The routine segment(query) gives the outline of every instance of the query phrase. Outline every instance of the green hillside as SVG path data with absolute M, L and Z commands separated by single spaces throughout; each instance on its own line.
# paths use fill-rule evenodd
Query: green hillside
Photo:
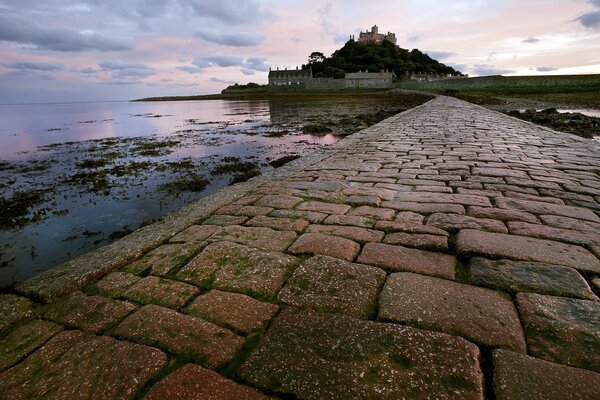
M 359 43 L 351 39 L 340 49 L 335 51 L 330 57 L 325 57 L 321 52 L 312 52 L 303 68 L 312 68 L 314 77 L 324 77 L 343 78 L 346 72 L 373 71 L 387 70 L 392 71 L 399 77 L 403 76 L 406 72 L 450 74 L 460 74 L 456 70 L 431 58 L 417 49 L 409 50 L 398 47 L 391 42 L 385 41 L 378 43 Z

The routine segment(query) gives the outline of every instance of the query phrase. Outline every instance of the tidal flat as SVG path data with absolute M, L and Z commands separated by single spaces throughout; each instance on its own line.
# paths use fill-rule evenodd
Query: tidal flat
M 337 141 L 340 137 L 354 133 L 390 116 L 427 101 L 432 97 L 423 95 L 378 92 L 332 98 L 318 98 L 265 100 L 216 100 L 149 103 L 122 102 L 0 106 L 0 198 L 0 287 L 6 287 L 115 240 L 171 211 L 231 184 L 244 181 Z

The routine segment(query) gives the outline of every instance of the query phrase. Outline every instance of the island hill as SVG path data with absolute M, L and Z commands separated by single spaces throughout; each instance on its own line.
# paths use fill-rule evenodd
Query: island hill
M 276 91 L 324 90 L 331 89 L 392 88 L 394 81 L 403 80 L 443 80 L 465 76 L 453 68 L 437 61 L 417 49 L 408 50 L 395 45 L 396 39 L 394 33 L 379 34 L 376 24 L 371 31 L 361 32 L 357 42 L 352 35 L 342 48 L 337 50 L 329 57 L 320 52 L 311 53 L 306 64 L 297 69 L 270 70 L 268 89 Z M 234 93 L 245 90 L 256 90 L 262 86 L 251 83 L 246 85 L 231 85 L 221 93 Z
M 380 34 L 376 25 L 370 30 L 360 33 L 358 40 L 352 35 L 342 48 L 338 49 L 329 58 L 320 52 L 313 52 L 308 56 L 308 63 L 294 69 L 270 69 L 269 74 L 269 85 L 260 85 L 252 82 L 244 85 L 235 84 L 224 89 L 221 94 L 189 96 L 156 97 L 140 99 L 134 101 L 163 101 L 213 99 L 237 97 L 249 95 L 274 95 L 292 93 L 333 91 L 349 89 L 383 89 L 395 87 L 394 82 L 411 80 L 418 81 L 427 81 L 444 80 L 466 77 L 462 73 L 434 59 L 417 49 L 407 50 L 396 45 L 395 33 Z

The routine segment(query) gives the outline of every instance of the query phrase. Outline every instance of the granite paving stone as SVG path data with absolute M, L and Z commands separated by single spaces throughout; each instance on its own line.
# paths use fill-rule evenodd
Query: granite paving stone
M 318 254 L 325 255 L 349 261 L 352 261 L 360 251 L 360 245 L 352 240 L 336 236 L 327 235 L 319 233 L 305 233 L 299 237 L 297 241 L 287 250 L 292 254 Z
M 465 206 L 459 204 L 439 203 L 422 203 L 418 202 L 396 201 L 390 201 L 388 202 L 382 202 L 382 206 L 401 211 L 409 211 L 422 214 L 444 213 L 466 214 Z
M 397 213 L 394 219 L 394 221 L 403 222 L 413 224 L 423 224 L 425 218 L 423 215 L 409 211 L 402 211 Z
M 320 225 L 314 224 L 309 226 L 306 232 L 309 233 L 320 233 L 328 235 L 340 236 L 349 239 L 359 242 L 380 242 L 384 236 L 384 232 L 375 230 L 352 226 Z
M 351 317 L 307 311 L 300 312 L 289 309 L 283 311 L 274 321 L 264 340 L 241 367 L 240 375 L 246 382 L 264 389 L 308 400 L 320 400 L 372 398 L 397 399 L 483 399 L 483 376 L 479 366 L 479 351 L 476 346 L 461 338 L 399 325 L 360 320 Z
M 553 215 L 540 215 L 540 218 L 545 225 L 547 225 L 558 228 L 575 230 L 587 232 L 591 232 L 595 233 L 598 237 L 600 242 L 600 223 L 586 221 L 573 218 L 566 217 Z
M 356 226 L 361 227 L 372 228 L 375 224 L 375 220 L 371 218 L 358 216 L 338 215 L 329 215 L 323 222 L 323 224 L 332 225 L 337 225 Z
M 391 209 L 382 208 L 367 206 L 360 206 L 353 209 L 347 213 L 347 215 L 354 216 L 361 216 L 378 220 L 389 220 L 393 219 L 395 215 L 395 211 Z
M 293 196 L 285 195 L 268 195 L 260 198 L 254 205 L 258 206 L 275 208 L 280 209 L 290 209 L 303 202 L 303 198 Z
M 429 225 L 417 224 L 411 222 L 397 221 L 377 221 L 374 227 L 378 230 L 382 230 L 385 232 L 403 232 L 417 234 L 426 234 L 442 236 L 449 236 L 449 233 L 446 231 Z
M 1 332 L 18 322 L 33 315 L 32 302 L 27 298 L 11 294 L 0 294 L 0 332 Z
M 451 232 L 455 232 L 461 229 L 474 229 L 502 233 L 508 233 L 507 227 L 500 221 L 494 219 L 480 218 L 476 218 L 464 215 L 436 213 L 431 215 L 427 219 L 427 224 Z
M 223 230 L 212 235 L 209 240 L 213 242 L 224 241 L 230 241 L 268 251 L 285 251 L 296 238 L 296 233 L 291 231 L 278 231 L 264 227 L 253 227 L 231 226 L 226 226 Z
M 49 339 L 63 330 L 63 327 L 48 321 L 40 320 L 35 320 L 29 321 L 17 326 L 4 337 L 0 339 L 0 372 L 10 367 L 42 345 Z
M 600 217 L 590 210 L 585 208 L 562 205 L 558 205 L 544 202 L 540 202 L 525 200 L 506 198 L 497 198 L 496 203 L 499 208 L 511 209 L 515 209 L 536 214 L 550 214 L 574 218 L 595 222 L 600 222 Z
M 487 197 L 473 195 L 461 194 L 431 193 L 429 192 L 411 192 L 407 193 L 399 193 L 397 197 L 397 201 L 404 202 L 430 203 L 461 204 L 467 206 L 472 206 L 491 207 L 491 203 Z
M 213 234 L 217 232 L 222 228 L 216 225 L 193 225 L 179 233 L 172 238 L 171 238 L 170 242 L 183 242 L 204 241 Z
M 244 338 L 239 336 L 228 330 L 199 318 L 179 313 L 173 310 L 154 305 L 146 305 L 123 321 L 114 332 L 115 336 L 127 339 L 147 345 L 161 348 L 167 351 L 199 362 L 212 368 L 217 368 L 222 366 L 233 358 L 244 342 Z
M 346 214 L 347 211 L 351 209 L 351 206 L 343 204 L 327 203 L 325 202 L 313 201 L 302 202 L 298 207 L 297 205 L 297 210 L 302 211 L 308 211 L 324 213 L 329 214 Z
M 224 226 L 231 225 L 243 225 L 249 218 L 244 216 L 224 215 L 212 215 L 202 223 L 205 225 Z
M 494 372 L 494 392 L 497 400 L 543 399 L 548 400 L 594 400 L 600 398 L 600 374 L 590 371 L 566 366 L 546 361 L 525 355 L 499 349 L 493 352 Z
M 117 271 L 107 275 L 91 287 L 94 293 L 109 297 L 118 297 L 131 286 L 141 279 L 140 277 L 129 273 Z
M 456 244 L 458 253 L 466 255 L 474 255 L 491 256 L 491 258 L 507 258 L 511 259 L 564 265 L 583 271 L 600 272 L 600 261 L 583 247 L 523 236 L 510 235 L 473 230 L 461 230 L 458 235 Z
M 224 378 L 216 372 L 201 367 L 195 364 L 187 364 L 173 372 L 153 386 L 148 393 L 144 396 L 144 400 L 164 400 L 168 399 L 187 400 L 264 400 L 273 399 L 262 394 L 255 389 L 237 383 L 231 380 Z
M 360 263 L 372 265 L 395 271 L 408 271 L 450 279 L 455 279 L 456 269 L 456 258 L 450 255 L 422 250 L 387 244 L 377 243 L 367 243 L 364 247 L 357 261 Z
M 100 296 L 88 296 L 83 293 L 78 291 L 64 297 L 49 305 L 44 313 L 45 318 L 67 326 L 72 327 L 93 333 L 99 333 L 118 323 L 137 308 L 132 303 L 111 299 Z
M 418 248 L 428 250 L 435 250 L 445 252 L 449 251 L 448 242 L 448 237 L 439 235 L 422 234 L 399 232 L 388 233 L 383 241 L 385 243 Z
M 472 207 L 468 207 L 467 214 L 472 217 L 490 219 L 507 222 L 508 221 L 520 221 L 535 224 L 539 224 L 540 222 L 538 218 L 534 215 L 529 213 L 517 210 L 482 207 L 470 206 Z
M 0 392 L 4 398 L 12 400 L 29 399 L 134 399 L 139 391 L 167 365 L 167 357 L 162 351 L 149 347 L 103 336 L 95 336 L 72 330 L 60 333 L 16 366 L 0 374 Z
M 190 315 L 199 317 L 245 334 L 265 328 L 267 324 L 275 315 L 278 311 L 279 307 L 273 304 L 256 300 L 251 297 L 242 294 L 212 290 L 206 294 L 198 297 L 186 307 L 185 313 Z
M 476 343 L 491 347 L 500 347 L 521 352 L 526 352 L 525 341 L 517 312 L 509 297 L 498 292 L 491 290 L 411 273 L 395 273 L 388 276 L 380 297 L 378 319 L 396 322 L 464 337 Z
M 318 311 L 338 313 L 363 318 L 372 318 L 375 312 L 378 294 L 386 275 L 384 271 L 378 268 L 348 262 L 325 256 L 313 256 L 297 268 L 278 295 L 278 301 L 297 307 L 310 308 Z
M 311 211 L 291 210 L 281 210 L 277 209 L 270 213 L 269 216 L 273 217 L 280 218 L 301 219 L 309 221 L 311 223 L 318 223 L 323 221 L 329 215 L 324 213 Z
M 507 223 L 510 233 L 517 235 L 534 237 L 538 238 L 559 241 L 584 246 L 590 246 L 600 244 L 600 234 L 597 232 L 588 232 L 557 228 L 538 224 L 530 224 L 523 222 L 511 221 Z
M 265 207 L 255 206 L 241 205 L 231 204 L 220 209 L 217 213 L 218 214 L 230 215 L 252 217 L 258 215 L 266 215 L 273 211 L 273 207 Z
M 199 255 L 191 261 L 177 274 L 177 278 L 200 286 L 211 286 L 215 288 L 230 291 L 240 291 L 244 293 L 260 297 L 273 298 L 281 288 L 285 280 L 293 271 L 298 264 L 298 260 L 291 256 L 275 252 L 267 252 L 230 242 L 219 242 L 210 245 Z
M 122 297 L 128 300 L 143 304 L 156 304 L 161 306 L 175 309 L 179 309 L 195 296 L 198 292 L 198 288 L 192 285 L 155 276 L 148 276 L 138 281 L 123 293 Z
M 529 293 L 518 293 L 516 299 L 527 339 L 528 351 L 530 355 L 550 361 L 571 366 L 600 372 L 600 308 L 600 302 L 542 295 Z
M 260 227 L 266 227 L 271 228 L 277 230 L 289 231 L 293 231 L 297 233 L 301 233 L 308 227 L 309 223 L 308 221 L 300 219 L 282 218 L 278 218 L 266 216 L 256 216 L 249 220 L 246 224 L 247 226 Z
M 583 277 L 574 269 L 564 266 L 524 261 L 500 260 L 489 260 L 474 256 L 469 262 L 469 279 L 471 284 L 513 293 L 524 292 L 531 292 L 556 296 L 571 297 L 592 300 L 598 300 Z

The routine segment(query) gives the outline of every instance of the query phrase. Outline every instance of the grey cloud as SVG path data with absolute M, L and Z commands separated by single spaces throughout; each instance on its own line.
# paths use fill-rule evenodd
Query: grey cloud
M 17 62 L 8 64 L 4 64 L 5 67 L 15 70 L 28 71 L 59 71 L 65 69 L 64 65 L 55 63 L 41 62 L 27 61 L 29 62 Z
M 116 60 L 112 61 L 105 61 L 98 64 L 102 71 L 108 71 L 112 72 L 112 77 L 116 80 L 129 80 L 137 78 L 145 78 L 156 74 L 155 70 L 143 64 L 127 63 L 120 60 Z
M 102 62 L 98 64 L 103 70 L 114 70 L 135 69 L 146 69 L 148 68 L 145 64 L 126 63 L 120 60 L 113 61 L 108 61 Z
M 209 56 L 197 58 L 191 63 L 201 69 L 207 68 L 212 66 L 225 67 L 239 66 L 243 65 L 243 58 L 238 56 L 226 55 L 217 55 L 213 56 Z
M 600 0 L 589 0 L 590 3 L 597 7 L 600 7 Z
M 127 69 L 121 70 L 112 73 L 113 78 L 125 79 L 134 78 L 145 78 L 156 74 L 155 70 L 147 69 Z
M 521 41 L 524 43 L 534 44 L 537 43 L 541 41 L 539 38 L 531 37 L 528 38 Z
M 38 25 L 30 20 L 16 15 L 3 14 L 5 15 L 0 15 L 0 41 L 5 41 L 31 45 L 35 46 L 36 48 L 64 52 L 78 52 L 90 50 L 109 51 L 119 51 L 131 49 L 131 45 L 123 40 L 113 39 L 97 33 L 83 33 L 71 28 L 46 27 Z
M 176 69 L 190 73 L 198 73 L 203 71 L 203 68 L 201 68 L 194 66 L 177 66 Z
M 242 68 L 239 70 L 245 75 L 255 75 L 255 71 L 250 69 Z
M 457 53 L 444 51 L 425 51 L 425 53 L 429 55 L 431 57 L 437 60 L 443 60 L 457 55 Z
M 420 40 L 421 38 L 420 34 L 414 33 L 409 33 L 407 36 L 407 41 L 410 42 L 416 42 Z
M 223 79 L 215 77 L 210 77 L 208 81 L 210 82 L 217 83 L 231 84 L 235 84 L 237 82 L 224 80 Z
M 512 70 L 506 69 L 493 66 L 493 65 L 476 64 L 469 66 L 469 70 L 474 73 L 481 76 L 494 75 L 500 75 L 515 72 Z
M 102 84 L 119 86 L 120 85 L 133 85 L 140 84 L 144 83 L 140 80 L 108 80 L 110 81 L 101 82 Z
M 224 32 L 212 29 L 205 28 L 195 33 L 194 36 L 201 39 L 214 43 L 230 46 L 255 46 L 263 42 L 265 38 L 265 34 L 258 32 Z
M 79 70 L 80 73 L 87 74 L 94 74 L 98 72 L 99 71 L 93 68 L 87 67 L 89 68 L 84 68 Z
M 349 39 L 349 35 L 345 34 L 340 34 L 342 35 L 335 35 L 333 39 L 336 44 L 342 43 L 346 43 Z
M 590 12 L 583 14 L 575 19 L 577 21 L 581 23 L 584 27 L 589 28 L 596 29 L 600 29 L 600 10 Z
M 227 24 L 250 24 L 264 20 L 272 16 L 267 10 L 263 9 L 261 3 L 255 0 L 223 0 L 217 1 L 195 0 L 178 0 L 181 5 L 193 11 L 198 16 L 213 18 Z
M 161 81 L 159 82 L 167 83 L 172 82 L 175 80 L 168 78 L 163 78 L 159 80 Z
M 558 69 L 554 67 L 541 66 L 543 67 L 538 67 L 537 66 L 536 71 L 541 72 L 546 72 L 555 71 Z
M 252 57 L 254 58 L 249 58 L 245 60 L 244 65 L 245 69 L 250 69 L 258 71 L 269 71 L 269 66 L 266 62 L 266 58 L 256 57 Z

